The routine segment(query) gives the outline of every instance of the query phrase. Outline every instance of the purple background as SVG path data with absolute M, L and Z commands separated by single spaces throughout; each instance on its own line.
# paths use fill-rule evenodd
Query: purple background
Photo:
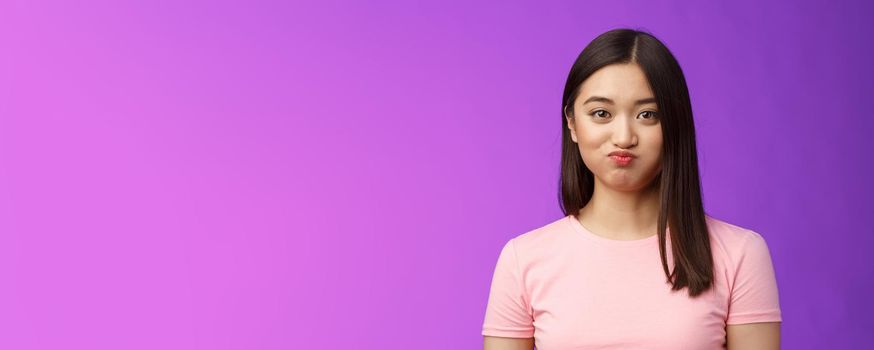
M 856 349 L 872 345 L 872 228 L 871 138 L 874 133 L 871 5 L 860 2 L 716 2 L 680 1 L 467 3 L 429 2 L 240 2 L 236 1 L 5 1 L 0 9 L 0 349 L 481 349 L 481 330 L 491 274 L 504 241 L 560 217 L 557 196 L 562 88 L 574 58 L 593 37 L 616 26 L 647 29 L 665 42 L 683 66 L 693 101 L 706 210 L 716 217 L 761 233 L 769 244 L 777 272 L 783 316 L 783 344 L 786 349 Z

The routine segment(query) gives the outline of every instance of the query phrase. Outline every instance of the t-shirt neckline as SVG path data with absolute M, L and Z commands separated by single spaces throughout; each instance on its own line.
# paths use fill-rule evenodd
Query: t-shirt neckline
M 578 221 L 574 215 L 570 214 L 565 217 L 569 223 L 577 233 L 578 232 L 582 237 L 603 245 L 622 247 L 644 246 L 657 244 L 658 240 L 658 234 L 654 234 L 645 238 L 633 240 L 616 240 L 603 237 L 592 232 L 587 229 Z

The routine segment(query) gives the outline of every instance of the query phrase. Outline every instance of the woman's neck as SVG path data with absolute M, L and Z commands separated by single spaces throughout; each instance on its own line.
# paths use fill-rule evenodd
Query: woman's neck
M 618 191 L 602 186 L 596 186 L 592 198 L 578 213 L 578 218 L 581 224 L 593 231 L 608 238 L 622 240 L 639 239 L 651 236 L 656 233 L 660 206 L 659 187 L 655 184 L 641 191 Z

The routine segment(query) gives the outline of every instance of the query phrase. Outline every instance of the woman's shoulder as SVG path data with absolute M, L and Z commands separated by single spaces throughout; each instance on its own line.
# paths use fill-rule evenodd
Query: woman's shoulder
M 504 247 L 510 246 L 515 253 L 519 260 L 520 265 L 524 266 L 536 262 L 556 259 L 567 255 L 568 251 L 575 247 L 575 232 L 570 220 L 571 216 L 562 216 L 564 217 L 555 218 L 528 228 L 513 236 L 509 240 Z
M 763 238 L 761 234 L 750 228 L 742 226 L 708 214 L 705 214 L 705 218 L 711 236 L 715 236 L 715 238 L 730 241 L 729 243 L 734 243 L 738 241 L 743 241 L 748 239 Z
M 758 232 L 750 228 L 738 224 L 732 223 L 705 213 L 705 217 L 714 254 L 722 254 L 728 257 L 731 261 L 736 262 L 744 255 L 752 251 L 756 251 L 767 250 L 767 244 L 764 237 Z
M 511 238 L 517 246 L 534 246 L 554 243 L 564 237 L 572 229 L 569 225 L 569 216 L 565 216 L 560 218 L 550 220 L 528 229 L 522 231 Z

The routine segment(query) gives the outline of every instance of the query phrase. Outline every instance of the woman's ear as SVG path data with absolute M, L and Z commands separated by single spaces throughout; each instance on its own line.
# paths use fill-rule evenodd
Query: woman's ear
M 573 142 L 577 144 L 577 140 L 575 132 L 574 118 L 567 113 L 568 112 L 567 105 L 566 105 L 564 109 L 565 113 L 565 116 L 568 128 Z
M 575 132 L 575 130 L 573 125 L 574 121 L 573 118 L 569 118 L 567 121 L 568 128 L 573 142 L 576 143 L 578 142 L 577 139 Z

